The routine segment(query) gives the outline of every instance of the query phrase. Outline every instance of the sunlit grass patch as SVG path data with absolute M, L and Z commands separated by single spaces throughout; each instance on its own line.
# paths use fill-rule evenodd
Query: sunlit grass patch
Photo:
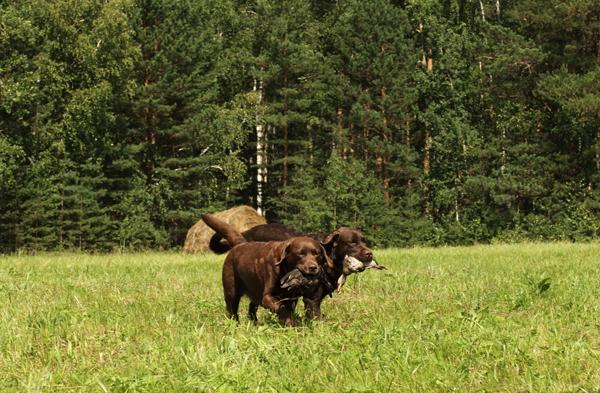
M 480 246 L 459 248 L 376 250 L 377 260 L 389 268 L 385 271 L 370 271 L 350 277 L 342 292 L 323 302 L 324 320 L 303 322 L 290 330 L 279 326 L 273 316 L 261 309 L 257 326 L 249 322 L 243 313 L 239 324 L 226 318 L 220 276 L 223 256 L 187 256 L 171 253 L 120 255 L 50 254 L 1 257 L 0 267 L 0 391 L 277 391 L 508 391 L 598 391 L 600 387 L 600 257 L 600 244 L 558 244 Z

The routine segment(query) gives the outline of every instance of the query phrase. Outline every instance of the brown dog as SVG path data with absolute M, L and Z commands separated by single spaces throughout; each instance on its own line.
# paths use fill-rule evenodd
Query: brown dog
M 286 299 L 284 290 L 280 286 L 280 278 L 292 270 L 297 269 L 306 276 L 319 276 L 323 268 L 327 263 L 332 264 L 320 243 L 310 237 L 295 237 L 284 241 L 256 242 L 246 242 L 242 235 L 229 225 L 211 215 L 203 214 L 202 219 L 206 224 L 225 237 L 230 244 L 234 245 L 224 262 L 222 277 L 226 305 L 229 316 L 238 320 L 238 310 L 241 297 L 246 294 L 250 299 L 249 314 L 250 319 L 256 320 L 257 306 L 261 305 L 277 314 L 281 323 L 287 326 L 293 325 L 292 315 L 295 304 L 295 299 Z
M 303 297 L 306 308 L 306 313 L 307 317 L 320 317 L 321 313 L 320 306 L 323 299 L 329 295 L 330 297 L 336 287 L 338 292 L 344 284 L 348 275 L 361 272 L 368 268 L 385 269 L 385 267 L 377 263 L 373 258 L 373 253 L 367 245 L 364 236 L 361 231 L 353 228 L 345 227 L 340 227 L 331 233 L 325 236 L 321 242 L 332 261 L 331 265 L 325 266 L 325 274 L 326 282 L 316 291 Z
M 289 239 L 293 237 L 302 236 L 308 236 L 297 232 L 289 228 L 282 224 L 274 223 L 268 223 L 255 226 L 241 233 L 242 237 L 247 241 L 280 241 Z M 233 247 L 224 238 L 223 234 L 216 232 L 211 238 L 209 244 L 210 249 L 217 254 L 222 254 L 227 252 Z
M 339 291 L 344 284 L 348 275 L 361 272 L 368 268 L 386 269 L 374 261 L 372 252 L 367 245 L 364 235 L 357 228 L 341 227 L 331 233 L 324 236 L 314 235 L 306 235 L 319 241 L 325 248 L 327 254 L 333 262 L 325 266 L 325 276 L 317 291 L 305 291 L 300 287 L 293 291 L 302 295 L 306 306 L 306 316 L 311 317 L 321 317 L 320 304 L 325 297 L 332 294 L 335 289 Z M 249 229 L 239 235 L 250 241 L 266 241 L 287 239 L 301 235 L 282 224 L 271 223 L 259 225 Z M 216 233 L 211 239 L 209 248 L 218 253 L 228 252 L 230 245 L 221 241 L 225 235 L 227 224 L 223 223 L 226 227 L 214 228 Z

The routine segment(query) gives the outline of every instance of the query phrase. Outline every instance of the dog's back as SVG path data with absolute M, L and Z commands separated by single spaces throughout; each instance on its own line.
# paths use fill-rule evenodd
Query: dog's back
M 270 223 L 268 224 L 263 224 L 253 227 L 242 233 L 242 236 L 249 241 L 280 241 L 290 239 L 290 238 L 303 235 L 294 231 L 282 224 L 274 223 Z
M 282 224 L 276 223 L 269 223 L 255 226 L 241 233 L 241 236 L 247 241 L 259 241 L 263 242 L 272 241 L 283 241 L 303 234 L 294 231 Z M 209 247 L 214 253 L 221 254 L 228 252 L 235 244 L 231 244 L 230 242 L 225 243 L 221 240 L 228 238 L 225 235 L 225 228 L 221 225 L 217 225 L 213 226 L 203 219 L 210 227 L 214 229 L 216 233 L 210 238 Z

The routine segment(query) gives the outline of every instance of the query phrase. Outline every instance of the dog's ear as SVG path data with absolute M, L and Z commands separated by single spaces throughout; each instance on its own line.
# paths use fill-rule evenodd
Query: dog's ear
M 336 230 L 325 236 L 321 242 L 324 245 L 334 242 L 338 239 L 340 234 L 339 230 Z
M 335 269 L 334 268 L 334 263 L 332 259 L 329 256 L 326 249 L 325 248 L 322 244 L 320 244 L 320 248 L 322 253 L 322 257 L 325 262 L 325 265 L 331 270 Z
M 335 231 L 331 233 L 324 237 L 321 243 L 325 250 L 327 255 L 331 255 L 332 253 L 333 248 L 335 244 L 339 238 L 340 235 L 339 230 L 335 230 Z
M 274 253 L 275 265 L 277 266 L 282 264 L 286 259 L 290 251 L 291 247 L 291 243 L 289 242 L 285 242 L 284 244 L 279 247 L 278 248 Z

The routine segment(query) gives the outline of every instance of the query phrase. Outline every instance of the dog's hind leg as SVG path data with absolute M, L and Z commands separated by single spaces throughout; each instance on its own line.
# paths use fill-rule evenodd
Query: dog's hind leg
M 222 276 L 224 295 L 228 316 L 233 318 L 237 321 L 239 321 L 238 313 L 239 303 L 243 293 L 240 284 L 236 278 L 231 260 L 226 259 L 223 266 Z
M 238 321 L 239 321 L 238 311 L 241 295 L 235 292 L 229 292 L 225 288 L 225 300 L 228 316 Z
M 257 321 L 257 315 L 258 305 L 252 302 L 250 302 L 248 310 L 248 315 L 250 319 L 251 320 L 255 322 Z

